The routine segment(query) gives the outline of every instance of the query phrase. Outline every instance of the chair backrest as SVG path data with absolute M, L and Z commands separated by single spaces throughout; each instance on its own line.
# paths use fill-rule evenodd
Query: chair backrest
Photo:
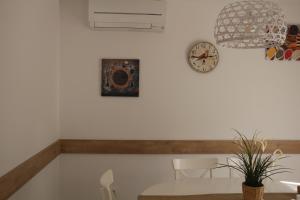
M 241 173 L 236 170 L 233 169 L 229 167 L 229 178 L 239 177 L 239 178 L 243 176 Z M 239 159 L 238 159 L 234 157 L 228 157 L 227 160 L 227 164 L 233 166 L 237 166 L 239 163 L 240 162 Z
M 212 173 L 212 169 L 217 167 L 218 158 L 208 158 L 196 159 L 192 158 L 190 159 L 173 159 L 173 165 L 175 172 L 175 179 L 188 178 L 194 178 L 198 177 L 199 178 L 203 178 L 209 170 L 209 177 L 211 178 L 213 177 Z
M 100 184 L 101 188 L 102 200 L 114 200 L 116 199 L 114 193 L 115 195 L 113 188 L 112 190 L 112 185 L 114 181 L 113 175 L 113 171 L 110 169 L 105 172 L 104 172 L 100 178 Z

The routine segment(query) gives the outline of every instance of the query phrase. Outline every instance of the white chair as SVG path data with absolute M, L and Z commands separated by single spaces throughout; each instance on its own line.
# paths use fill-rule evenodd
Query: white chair
M 234 178 L 236 177 L 241 178 L 243 175 L 239 172 L 238 171 L 233 169 L 229 167 L 229 178 Z M 237 158 L 233 157 L 228 157 L 227 160 L 227 164 L 233 166 L 237 166 L 237 163 L 238 165 L 240 161 Z
M 208 171 L 209 171 L 209 177 L 211 178 L 213 177 L 212 170 L 213 169 L 217 167 L 218 158 L 203 158 L 201 159 L 173 159 L 173 165 L 175 172 L 175 178 L 176 180 L 184 178 L 204 178 Z
M 101 189 L 100 187 L 101 192 L 102 200 L 116 200 L 116 192 L 112 185 L 114 181 L 113 175 L 113 171 L 110 169 L 105 172 L 104 172 L 100 178 L 100 183 Z

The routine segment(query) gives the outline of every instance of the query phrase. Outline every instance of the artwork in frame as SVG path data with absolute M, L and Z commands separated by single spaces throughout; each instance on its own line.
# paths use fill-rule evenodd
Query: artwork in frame
M 135 97 L 139 97 L 139 59 L 102 59 L 102 70 L 101 93 L 102 96 L 118 96 Z
M 300 25 L 289 25 L 288 27 L 288 31 L 285 43 L 281 46 L 279 47 L 275 47 L 267 48 L 265 52 L 265 56 L 267 60 L 273 60 L 271 61 L 278 60 L 285 60 L 289 61 L 291 60 L 300 61 Z

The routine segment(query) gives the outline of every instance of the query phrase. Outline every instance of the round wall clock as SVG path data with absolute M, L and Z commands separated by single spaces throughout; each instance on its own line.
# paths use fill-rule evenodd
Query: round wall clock
M 191 48 L 189 52 L 188 59 L 190 66 L 195 70 L 199 72 L 205 73 L 211 71 L 217 66 L 219 59 L 219 55 L 217 50 L 215 46 L 212 44 L 208 42 L 199 42 Z

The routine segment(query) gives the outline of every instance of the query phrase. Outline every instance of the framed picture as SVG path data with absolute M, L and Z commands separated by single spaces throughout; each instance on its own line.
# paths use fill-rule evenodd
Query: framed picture
M 139 59 L 102 59 L 102 67 L 101 96 L 117 96 L 138 97 L 139 95 Z
M 288 27 L 288 31 L 285 43 L 280 47 L 275 47 L 267 48 L 266 51 L 265 56 L 267 60 L 291 60 L 300 61 L 300 25 L 289 25 Z

